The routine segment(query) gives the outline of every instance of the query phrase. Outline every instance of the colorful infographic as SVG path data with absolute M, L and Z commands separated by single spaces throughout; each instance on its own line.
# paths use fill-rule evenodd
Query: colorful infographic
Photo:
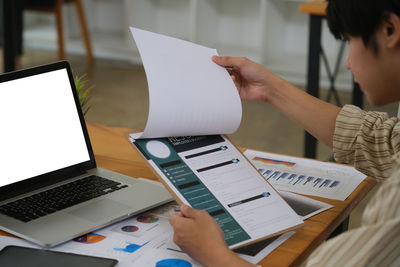
M 137 221 L 143 223 L 154 223 L 158 221 L 160 219 L 156 216 L 151 214 L 145 214 L 141 215 L 137 217 Z
M 134 244 L 135 243 L 126 242 L 128 245 L 124 248 L 114 248 L 114 250 L 119 251 L 130 253 L 132 253 L 136 251 L 147 244 L 149 242 L 147 242 L 142 245 Z
M 259 157 L 255 157 L 251 160 L 260 161 L 267 164 L 279 165 L 283 165 L 289 167 L 291 167 L 295 165 L 296 163 L 294 162 L 279 160 L 267 158 Z
M 278 190 L 282 191 L 286 191 L 340 200 L 345 200 L 366 176 L 356 170 L 352 167 L 333 163 L 323 162 L 307 159 L 292 157 L 257 151 L 247 150 L 244 154 L 254 165 L 265 178 L 270 183 Z
M 90 233 L 76 238 L 74 239 L 73 240 L 80 243 L 89 244 L 97 243 L 105 239 L 106 237 L 102 235 L 94 233 Z
M 192 264 L 189 262 L 185 260 L 181 259 L 166 259 L 159 261 L 156 263 L 156 267 L 177 267 L 175 266 L 184 267 L 192 267 Z
M 121 229 L 122 231 L 127 232 L 135 232 L 139 230 L 140 229 L 136 226 L 132 225 L 125 225 L 127 226 L 123 226 Z

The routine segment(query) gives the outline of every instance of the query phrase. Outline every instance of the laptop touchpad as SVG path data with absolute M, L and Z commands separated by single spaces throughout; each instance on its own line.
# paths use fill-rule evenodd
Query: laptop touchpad
M 84 206 L 75 210 L 74 209 L 68 213 L 90 221 L 97 222 L 109 219 L 110 216 L 114 220 L 116 216 L 120 215 L 124 215 L 125 213 L 129 213 L 129 206 L 123 204 L 109 199 L 103 199 L 98 201 Z

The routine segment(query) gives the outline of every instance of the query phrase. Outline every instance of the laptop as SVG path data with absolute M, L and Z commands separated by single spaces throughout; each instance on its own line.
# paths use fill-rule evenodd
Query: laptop
M 44 247 L 51 247 L 159 205 L 169 202 L 172 198 L 166 189 L 159 183 L 144 179 L 137 179 L 111 171 L 97 167 L 83 115 L 80 106 L 71 70 L 67 61 L 55 63 L 0 75 L 0 229 L 30 241 Z

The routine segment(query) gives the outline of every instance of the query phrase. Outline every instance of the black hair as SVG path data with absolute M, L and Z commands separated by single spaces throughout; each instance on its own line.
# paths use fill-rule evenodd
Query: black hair
M 348 36 L 357 37 L 361 37 L 365 46 L 367 47 L 371 45 L 376 52 L 377 50 L 377 45 L 375 37 L 375 33 L 382 22 L 389 13 L 393 13 L 400 17 L 400 0 L 328 0 L 327 13 L 327 18 L 329 29 L 336 39 L 346 40 Z

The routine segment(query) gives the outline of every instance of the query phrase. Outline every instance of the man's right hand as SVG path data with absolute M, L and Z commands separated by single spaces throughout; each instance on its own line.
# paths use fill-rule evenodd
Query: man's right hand
M 240 96 L 242 100 L 257 101 L 269 101 L 269 95 L 272 94 L 275 88 L 285 82 L 283 79 L 267 70 L 266 68 L 244 57 L 231 57 L 227 56 L 221 57 L 217 56 L 213 56 L 212 59 L 216 64 L 226 68 L 229 72 L 238 90 Z
M 185 205 L 181 205 L 181 211 L 170 217 L 170 222 L 174 230 L 174 235 L 173 239 L 176 244 L 193 258 L 202 264 L 209 267 L 218 267 L 222 266 L 237 267 L 247 267 L 254 266 L 235 255 L 228 247 L 225 242 L 223 233 L 217 222 L 204 210 L 197 210 Z

